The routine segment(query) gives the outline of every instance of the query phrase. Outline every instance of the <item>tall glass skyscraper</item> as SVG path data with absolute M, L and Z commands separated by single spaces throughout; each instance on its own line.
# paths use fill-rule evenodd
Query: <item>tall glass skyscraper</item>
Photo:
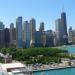
M 61 21 L 63 33 L 63 43 L 66 44 L 68 43 L 68 38 L 67 27 L 66 14 L 67 13 L 63 12 L 61 14 Z
M 23 37 L 24 41 L 23 39 L 24 43 L 24 46 L 27 48 L 31 47 L 30 46 L 30 23 L 29 25 L 28 21 L 25 21 L 23 25 L 23 35 L 24 39 Z
M 22 48 L 23 47 L 22 40 L 22 17 L 18 17 L 16 21 L 16 47 L 18 48 Z
M 67 27 L 66 14 L 67 13 L 63 12 L 61 14 L 61 18 L 56 20 L 55 25 L 56 23 L 55 29 L 56 27 L 56 33 L 57 43 L 59 43 L 59 45 L 63 45 L 68 44 L 68 40 Z

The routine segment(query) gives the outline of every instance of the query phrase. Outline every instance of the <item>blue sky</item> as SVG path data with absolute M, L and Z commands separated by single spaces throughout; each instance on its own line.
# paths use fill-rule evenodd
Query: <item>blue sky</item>
M 66 13 L 67 15 L 67 23 L 68 27 L 71 26 L 74 28 L 75 28 L 75 0 L 0 0 L 0 21 L 3 21 L 6 26 L 6 27 L 10 27 L 9 26 L 12 21 L 15 25 L 16 19 L 18 16 L 23 16 L 23 20 L 28 20 L 28 21 L 32 18 L 34 17 L 36 20 L 36 27 L 38 30 L 40 22 L 44 21 L 45 25 L 45 29 L 47 30 L 48 29 L 53 29 L 54 31 L 55 27 L 55 20 L 60 17 L 60 13 L 61 13 L 63 9 Z

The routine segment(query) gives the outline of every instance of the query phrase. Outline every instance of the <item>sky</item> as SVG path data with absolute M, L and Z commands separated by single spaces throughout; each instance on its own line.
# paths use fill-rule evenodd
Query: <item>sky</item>
M 22 16 L 23 17 L 23 21 L 29 20 L 28 21 L 32 18 L 35 18 L 36 20 L 36 27 L 38 30 L 40 23 L 40 22 L 44 22 L 45 24 L 45 30 L 47 30 L 51 29 L 55 30 L 55 20 L 59 18 L 60 18 L 61 14 L 62 11 L 66 12 L 67 19 L 67 23 L 68 29 L 71 25 L 72 26 L 74 30 L 75 26 L 75 0 L 0 0 L 0 21 L 2 21 L 5 25 L 5 27 L 9 27 L 11 22 L 14 22 L 12 23 L 16 24 L 16 19 L 18 16 Z

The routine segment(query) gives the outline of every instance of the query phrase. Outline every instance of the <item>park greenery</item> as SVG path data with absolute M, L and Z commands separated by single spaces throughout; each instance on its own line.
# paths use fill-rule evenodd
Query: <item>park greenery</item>
M 2 48 L 1 47 L 0 52 L 4 54 L 10 53 L 8 54 L 12 55 L 12 59 L 15 60 L 20 61 L 27 64 L 32 64 L 39 63 L 46 64 L 54 62 L 60 62 L 60 58 L 63 57 L 68 57 L 68 51 L 67 50 L 63 50 L 55 48 L 32 48 L 24 49 L 10 48 Z

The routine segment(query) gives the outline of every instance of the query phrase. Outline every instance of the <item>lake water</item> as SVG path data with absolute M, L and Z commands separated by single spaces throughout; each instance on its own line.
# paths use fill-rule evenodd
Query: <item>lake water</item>
M 43 73 L 46 75 L 75 75 L 75 68 L 68 68 L 66 69 L 54 70 L 44 71 L 38 72 L 34 72 L 34 75 L 41 75 Z
M 64 47 L 59 47 L 59 48 L 68 50 L 69 53 L 75 54 L 75 46 L 62 46 Z
M 75 68 L 66 68 L 68 69 L 64 69 L 54 70 L 44 71 L 38 72 L 34 72 L 34 75 L 42 75 L 40 74 L 45 73 L 45 75 L 75 75 Z M 75 54 L 75 46 L 66 46 L 68 47 L 63 46 L 65 47 L 60 47 L 60 48 L 68 50 L 69 53 Z

